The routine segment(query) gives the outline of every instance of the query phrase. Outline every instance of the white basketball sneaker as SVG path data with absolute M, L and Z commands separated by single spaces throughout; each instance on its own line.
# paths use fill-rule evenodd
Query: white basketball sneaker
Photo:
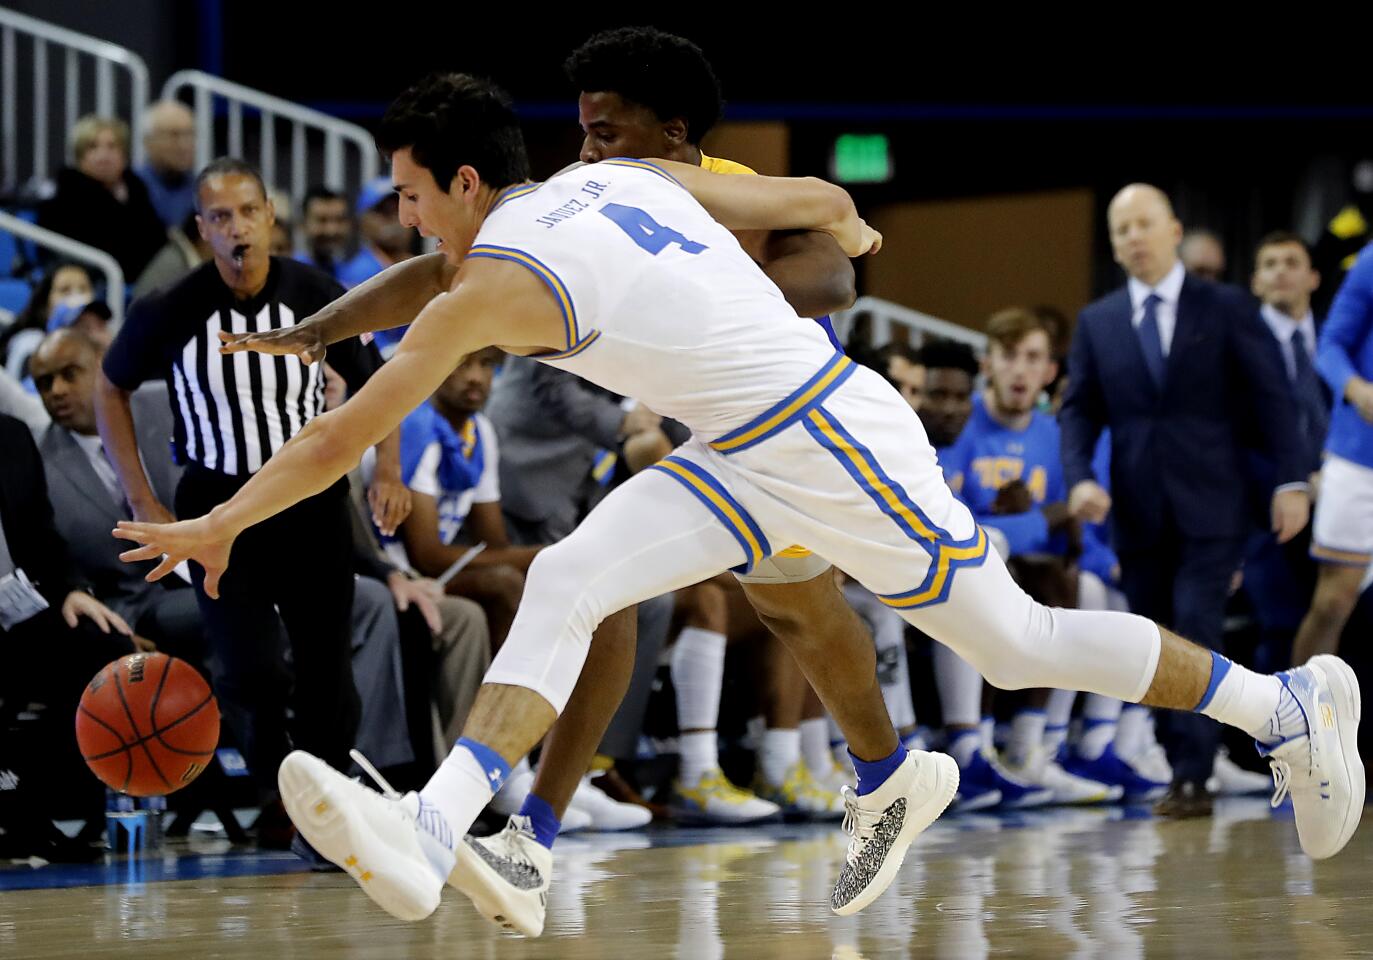
M 443 886 L 455 863 L 451 832 L 442 815 L 412 792 L 402 796 L 390 790 L 387 797 L 343 775 L 315 756 L 298 750 L 285 757 L 278 771 L 278 785 L 285 809 L 298 830 L 318 853 L 347 872 L 377 904 L 397 919 L 414 922 L 428 917 L 438 907 Z
M 1054 805 L 1080 805 L 1112 802 L 1120 799 L 1125 791 L 1119 784 L 1108 784 L 1069 772 L 1056 762 L 1047 749 L 1041 746 L 1030 751 L 1022 765 L 1009 767 L 1010 771 L 1026 782 L 1052 791 L 1050 803 Z
M 1301 847 L 1311 859 L 1325 859 L 1339 852 L 1353 835 L 1363 811 L 1365 796 L 1365 771 L 1357 749 L 1357 729 L 1361 712 L 1360 688 L 1354 672 L 1342 659 L 1327 654 L 1313 657 L 1306 665 L 1278 675 L 1304 715 L 1306 730 L 1292 734 L 1274 746 L 1259 745 L 1260 752 L 1269 758 L 1275 787 L 1271 803 L 1275 808 L 1290 793 Z M 1275 729 L 1275 734 L 1289 733 Z
M 464 837 L 457 847 L 455 864 L 448 878 L 448 884 L 467 896 L 479 913 L 498 927 L 530 937 L 539 937 L 544 925 L 553 859 L 552 851 L 537 842 L 527 817 L 511 816 L 504 831 L 486 838 Z
M 588 829 L 595 831 L 622 831 L 646 827 L 652 821 L 652 814 L 646 807 L 617 801 L 592 784 L 589 774 L 579 784 L 569 805 L 569 811 L 579 811 L 589 816 L 590 822 Z
M 1218 796 L 1237 796 L 1265 793 L 1272 782 L 1262 774 L 1242 768 L 1231 759 L 1226 748 L 1222 747 L 1217 750 L 1212 776 L 1207 780 L 1207 790 Z
M 940 753 L 911 751 L 892 775 L 874 792 L 861 796 L 846 785 L 842 790 L 846 808 L 844 828 L 851 836 L 845 863 L 842 867 L 831 898 L 832 911 L 840 915 L 849 915 L 860 911 L 878 897 L 893 882 L 911 842 L 944 811 L 958 791 L 959 769 L 952 757 Z

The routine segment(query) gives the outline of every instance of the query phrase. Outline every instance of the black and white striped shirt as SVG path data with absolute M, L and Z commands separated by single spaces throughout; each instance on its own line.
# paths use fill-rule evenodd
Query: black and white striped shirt
M 177 463 L 191 463 L 230 476 L 249 476 L 324 408 L 324 378 L 321 364 L 307 365 L 297 358 L 251 353 L 219 354 L 219 330 L 238 333 L 289 327 L 313 314 L 344 292 L 338 283 L 318 270 L 292 260 L 273 257 L 264 290 L 250 300 L 238 300 L 223 281 L 214 263 L 209 261 L 172 286 L 135 302 L 103 362 L 104 372 L 115 386 L 131 391 L 145 381 L 160 378 L 167 382 L 174 420 L 173 452 Z M 327 362 L 345 379 L 351 392 L 360 388 L 381 361 L 374 348 L 352 339 L 328 347 Z

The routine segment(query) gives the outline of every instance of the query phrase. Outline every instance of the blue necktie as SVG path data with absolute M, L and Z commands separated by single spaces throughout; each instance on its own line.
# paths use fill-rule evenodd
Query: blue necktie
M 1144 314 L 1137 330 L 1147 369 L 1156 386 L 1162 390 L 1165 374 L 1165 364 L 1157 318 L 1157 308 L 1163 299 L 1156 294 L 1151 293 L 1144 302 Z
M 1322 445 L 1329 426 L 1329 417 L 1320 383 L 1312 364 L 1304 336 L 1300 331 L 1294 331 L 1290 341 L 1294 363 L 1294 388 L 1298 396 L 1299 426 L 1306 438 L 1318 447 Z

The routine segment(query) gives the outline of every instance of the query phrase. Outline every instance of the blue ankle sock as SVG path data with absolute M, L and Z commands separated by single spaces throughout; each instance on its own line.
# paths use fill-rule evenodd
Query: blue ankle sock
M 560 828 L 560 821 L 549 804 L 531 792 L 525 799 L 520 811 L 519 815 L 529 818 L 537 842 L 551 850 Z
M 884 758 L 872 762 L 861 760 L 850 752 L 858 778 L 857 795 L 866 795 L 880 788 L 904 761 L 908 751 L 903 747 L 898 747 L 893 753 Z
M 463 747 L 470 752 L 484 770 L 493 793 L 499 792 L 510 773 L 511 767 L 498 753 L 486 745 L 464 737 L 458 740 L 456 745 Z

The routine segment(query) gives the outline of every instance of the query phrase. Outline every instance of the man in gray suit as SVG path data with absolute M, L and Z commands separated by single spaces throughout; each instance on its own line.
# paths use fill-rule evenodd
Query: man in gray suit
M 77 329 L 63 328 L 46 337 L 30 359 L 30 371 L 52 422 L 38 436 L 57 529 L 84 575 L 90 579 L 98 597 L 127 620 L 137 635 L 151 639 L 161 650 L 198 664 L 204 659 L 204 642 L 194 590 L 176 588 L 176 578 L 152 585 L 143 579 L 153 563 L 129 564 L 118 560 L 124 546 L 109 533 L 119 520 L 132 518 L 117 478 L 102 449 L 94 418 L 94 385 L 102 351 L 98 345 Z M 171 417 L 164 385 L 141 389 L 134 396 L 139 451 L 154 488 L 160 497 L 173 495 L 179 472 L 170 457 Z

